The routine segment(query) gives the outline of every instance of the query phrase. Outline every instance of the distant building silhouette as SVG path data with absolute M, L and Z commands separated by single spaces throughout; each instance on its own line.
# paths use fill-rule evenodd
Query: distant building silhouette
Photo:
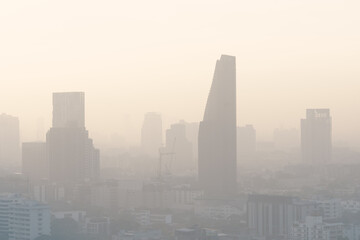
M 85 128 L 85 94 L 82 92 L 61 92 L 59 93 L 53 93 L 53 127 L 55 128 L 76 127 L 81 128 Z
M 50 172 L 50 180 L 57 182 L 64 183 L 96 178 L 99 176 L 100 163 L 99 154 L 99 150 L 94 148 L 92 140 L 88 137 L 88 132 L 85 128 L 84 123 L 84 92 L 79 92 L 77 93 L 72 92 L 68 93 L 54 93 L 53 96 L 53 126 L 48 132 L 46 138 Z M 76 114 L 75 111 L 81 111 Z M 63 117 L 60 112 L 64 114 Z
M 244 155 L 251 154 L 255 153 L 256 149 L 256 131 L 253 125 L 245 125 L 247 126 L 239 127 L 237 129 L 237 148 L 238 158 L 239 156 L 240 155 Z
M 158 157 L 159 151 L 159 149 L 162 145 L 162 122 L 161 115 L 157 113 L 153 112 L 150 112 L 145 114 L 144 121 L 142 126 L 141 135 L 141 146 L 144 153 L 151 157 Z
M 306 119 L 301 119 L 301 142 L 302 158 L 305 163 L 319 164 L 324 163 L 331 161 L 332 149 L 332 120 L 329 109 L 307 109 L 306 114 Z
M 182 120 L 180 123 L 184 124 L 186 128 L 186 137 L 190 142 L 192 145 L 193 158 L 196 163 L 197 163 L 198 158 L 198 138 L 199 126 L 199 122 L 186 122 Z M 197 169 L 197 164 L 196 164 L 195 168 Z
M 49 175 L 49 165 L 47 159 L 46 146 L 46 142 L 26 142 L 22 144 L 22 173 L 32 182 L 38 182 L 43 179 L 48 179 Z
M 175 156 L 174 161 L 172 164 L 172 169 L 177 172 L 182 172 L 186 170 L 189 170 L 194 168 L 193 156 L 192 151 L 192 146 L 191 142 L 187 139 L 186 134 L 186 125 L 181 123 L 171 125 L 170 129 L 166 130 L 166 152 L 174 152 Z
M 5 114 L 1 114 L 0 117 L 0 164 L 3 166 L 13 166 L 19 164 L 20 157 L 19 122 L 19 118 L 15 117 Z
M 204 189 L 207 197 L 212 198 L 226 198 L 236 194 L 237 188 L 237 177 L 236 136 L 236 70 L 235 57 L 232 56 L 222 55 L 219 61 L 217 61 L 212 84 L 207 102 L 203 120 L 200 124 L 199 133 L 199 155 L 198 164 L 199 182 Z

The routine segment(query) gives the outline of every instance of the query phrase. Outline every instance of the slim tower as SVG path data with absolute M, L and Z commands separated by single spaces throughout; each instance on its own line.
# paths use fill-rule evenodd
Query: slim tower
M 216 63 L 215 71 L 211 88 L 207 102 L 203 120 L 200 124 L 199 130 L 198 155 L 199 153 L 198 164 L 199 181 L 205 191 L 208 198 L 227 198 L 236 194 L 237 188 L 236 136 L 236 68 L 235 57 L 231 56 L 223 55 Z
M 317 164 L 322 164 L 331 161 L 332 149 L 332 120 L 329 109 L 307 109 L 306 114 L 306 119 L 301 119 L 301 142 L 302 158 L 304 163 Z

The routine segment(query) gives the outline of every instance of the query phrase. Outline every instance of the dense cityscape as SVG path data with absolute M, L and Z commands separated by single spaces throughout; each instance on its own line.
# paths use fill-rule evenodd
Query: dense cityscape
M 142 127 L 139 131 L 141 142 L 139 147 L 128 149 L 97 149 L 85 125 L 85 92 L 55 92 L 52 96 L 52 127 L 46 132 L 46 142 L 19 142 L 19 118 L 5 114 L 0 114 L 0 161 L 2 165 L 0 188 L 0 229 L 1 239 L 21 239 L 38 240 L 42 239 L 155 240 L 169 239 L 178 240 L 316 240 L 358 240 L 360 236 L 360 187 L 358 181 L 360 168 L 359 153 L 344 147 L 334 147 L 332 141 L 332 117 L 329 109 L 307 109 L 304 116 L 299 116 L 300 134 L 297 129 L 274 129 L 273 142 L 258 142 L 254 125 L 236 126 L 236 61 L 234 56 L 222 55 L 217 62 L 202 122 L 187 122 L 183 120 L 163 131 L 161 113 L 151 112 L 145 114 Z
M 0 0 L 0 240 L 360 240 L 360 30 L 360 0 L 134 0 L 130 1 L 114 0 Z

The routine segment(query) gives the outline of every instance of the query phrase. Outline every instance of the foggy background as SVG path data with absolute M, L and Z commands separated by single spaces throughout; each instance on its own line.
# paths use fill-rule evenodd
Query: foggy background
M 51 93 L 61 91 L 86 91 L 86 126 L 95 142 L 99 146 L 109 143 L 111 138 L 117 139 L 116 144 L 128 146 L 140 143 L 140 131 L 144 113 L 154 111 L 162 114 L 164 129 L 181 119 L 192 122 L 202 119 L 215 61 L 221 53 L 237 56 L 237 96 L 238 125 L 253 124 L 257 131 L 257 139 L 261 141 L 271 141 L 274 128 L 300 128 L 300 118 L 305 118 L 305 108 L 330 108 L 332 113 L 334 145 L 346 139 L 348 145 L 360 149 L 360 109 L 359 105 L 360 73 L 360 16 L 358 12 L 360 2 L 356 0 L 314 0 L 194 1 L 101 1 L 69 0 L 59 1 L 19 0 L 0 2 L 0 111 L 20 118 L 21 141 L 43 140 L 51 124 Z

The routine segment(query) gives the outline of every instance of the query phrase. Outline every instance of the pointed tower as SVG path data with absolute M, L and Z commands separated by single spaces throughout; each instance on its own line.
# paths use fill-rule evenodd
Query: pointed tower
M 203 120 L 200 124 L 199 133 L 198 146 L 199 156 L 198 161 L 199 181 L 205 191 L 206 196 L 210 198 L 227 198 L 236 194 L 237 188 L 237 174 L 236 151 L 236 62 L 233 56 L 222 55 L 216 64 L 213 80 L 207 102 Z

